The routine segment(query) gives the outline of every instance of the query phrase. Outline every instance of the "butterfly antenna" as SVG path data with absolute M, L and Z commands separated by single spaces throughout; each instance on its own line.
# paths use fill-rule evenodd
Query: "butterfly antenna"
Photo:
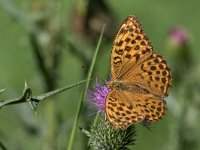
M 105 83 L 105 80 L 103 79 L 98 75 L 94 73 L 92 74 L 97 77 L 95 78 L 97 83 L 97 78 L 100 82 Z M 81 66 L 84 70 L 89 71 L 89 69 L 85 66 Z M 94 80 L 94 76 L 93 78 L 90 80 Z

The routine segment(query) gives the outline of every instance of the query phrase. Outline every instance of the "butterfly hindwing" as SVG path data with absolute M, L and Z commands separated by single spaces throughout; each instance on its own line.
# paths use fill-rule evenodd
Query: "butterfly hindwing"
M 131 125 L 135 123 L 140 122 L 145 119 L 148 121 L 154 122 L 160 120 L 165 113 L 166 109 L 165 101 L 150 94 L 139 95 L 141 93 L 137 93 L 125 91 L 111 90 L 108 95 L 106 99 L 106 114 L 108 119 L 113 126 L 113 127 L 118 128 L 124 129 Z
M 168 94 L 169 87 L 171 86 L 171 71 L 168 66 L 166 60 L 160 55 L 156 53 L 153 53 L 150 58 L 141 64 L 136 68 L 132 68 L 130 71 L 130 73 L 123 76 L 123 82 L 132 82 L 132 84 L 135 84 L 141 87 L 146 89 L 150 92 L 157 96 L 164 97 L 162 96 L 167 96 Z
M 150 59 L 147 60 L 144 64 L 139 67 L 141 67 L 140 72 L 140 76 L 141 74 L 142 81 L 147 81 L 149 84 L 150 91 L 156 95 L 161 96 L 161 97 L 168 96 L 169 87 L 171 86 L 172 78 L 171 79 L 172 75 L 171 70 L 168 66 L 166 60 L 160 55 L 154 52 Z
M 120 91 L 120 92 L 116 90 L 111 90 L 108 95 L 106 99 L 106 114 L 109 121 L 113 126 L 113 127 L 118 128 L 124 129 L 131 125 L 131 124 L 136 123 L 143 120 L 144 119 L 144 115 L 141 111 L 140 108 L 133 106 L 129 100 L 130 99 L 124 99 L 124 93 Z M 123 103 L 122 96 L 125 101 L 129 101 L 128 103 L 124 102 Z

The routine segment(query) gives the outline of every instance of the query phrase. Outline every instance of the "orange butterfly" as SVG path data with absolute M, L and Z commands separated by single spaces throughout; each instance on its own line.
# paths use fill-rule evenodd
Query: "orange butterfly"
M 129 126 L 135 123 L 140 122 L 144 120 L 150 122 L 154 122 L 160 120 L 166 112 L 166 102 L 163 100 L 164 96 L 168 96 L 168 91 L 171 84 L 171 71 L 167 65 L 167 63 L 162 56 L 154 52 L 153 53 L 153 48 L 148 38 L 143 32 L 142 28 L 139 21 L 133 16 L 128 16 L 124 21 L 121 26 L 117 34 L 112 48 L 111 57 L 111 81 L 107 83 L 107 86 L 110 90 L 106 98 L 106 115 L 110 123 L 116 128 L 125 129 Z

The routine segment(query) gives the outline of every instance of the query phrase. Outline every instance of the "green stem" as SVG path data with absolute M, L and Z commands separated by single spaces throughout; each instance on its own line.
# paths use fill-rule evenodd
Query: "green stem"
M 19 98 L 12 99 L 1 101 L 0 102 L 0 108 L 2 108 L 4 106 L 8 105 L 21 103 L 28 102 L 34 102 L 39 103 L 39 102 L 52 96 L 67 90 L 79 85 L 87 81 L 88 80 L 83 80 L 79 82 L 71 85 L 60 88 L 50 92 L 48 92 L 44 94 L 37 96 L 32 96 L 32 93 L 31 88 L 28 87 L 26 83 L 25 84 L 24 92 L 23 93 L 21 97 Z
M 53 91 L 48 92 L 39 96 L 33 97 L 33 99 L 37 99 L 37 100 L 41 101 L 49 97 L 57 94 L 72 88 L 81 84 L 87 81 L 87 80 L 83 80 L 79 82 L 71 85 L 60 88 Z M 87 79 L 89 80 L 91 79 Z
M 68 147 L 67 149 L 70 150 L 72 150 L 73 140 L 74 142 L 74 137 L 78 121 L 78 119 L 80 115 L 81 110 L 83 102 L 84 99 L 86 94 L 87 94 L 87 92 L 89 85 L 89 80 L 86 83 L 85 87 L 81 95 L 78 105 L 75 118 L 73 123 L 72 130 L 70 136 Z M 96 60 L 100 45 L 100 43 L 101 43 L 104 31 L 105 25 L 103 25 L 103 26 L 100 37 L 99 36 L 99 40 L 94 54 L 90 68 L 88 74 L 87 79 L 89 79 L 91 78 L 94 67 Z
M 0 148 L 3 150 L 7 150 L 7 149 L 0 140 Z

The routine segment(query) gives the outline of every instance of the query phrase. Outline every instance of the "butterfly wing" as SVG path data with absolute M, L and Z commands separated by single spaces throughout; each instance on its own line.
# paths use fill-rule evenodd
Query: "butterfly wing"
M 129 72 L 124 76 L 122 80 L 126 83 L 127 82 L 130 84 L 135 84 L 141 87 L 146 89 L 150 92 L 157 96 L 164 97 L 164 96 L 168 96 L 169 87 L 171 86 L 171 82 L 172 78 L 171 71 L 167 64 L 166 60 L 160 55 L 156 53 L 153 53 L 150 58 L 141 64 L 136 68 L 131 68 Z
M 120 28 L 115 38 L 111 54 L 111 75 L 113 81 L 119 81 L 128 86 L 133 87 L 138 87 L 138 91 L 136 90 L 131 90 L 131 92 L 127 90 L 119 90 L 112 88 L 107 96 L 106 101 L 106 113 L 107 117 L 110 122 L 114 127 L 124 129 L 134 123 L 139 122 L 143 120 L 153 122 L 157 121 L 162 118 L 166 111 L 166 103 L 163 99 L 164 96 L 167 96 L 169 88 L 171 84 L 171 71 L 168 66 L 166 62 L 162 56 L 158 54 L 153 52 L 153 48 L 146 35 L 144 34 L 139 21 L 133 16 L 130 16 L 125 19 Z
M 153 122 L 160 120 L 165 113 L 166 111 L 166 105 L 165 101 L 152 95 L 153 94 L 143 94 L 125 91 L 111 90 L 107 96 L 106 101 L 106 114 L 109 121 L 115 128 L 125 129 L 129 126 L 135 123 L 139 122 L 143 120 Z
M 121 26 L 117 34 L 113 44 L 111 55 L 111 75 L 113 80 L 117 79 L 121 79 L 126 73 L 130 71 L 131 68 L 133 68 L 147 59 L 152 55 L 152 47 L 146 35 L 144 34 L 139 21 L 133 16 L 128 16 L 124 21 Z
M 167 65 L 166 60 L 160 55 L 152 51 L 153 50 L 152 46 L 147 37 L 143 32 L 142 28 L 139 21 L 133 16 L 130 16 L 125 19 L 120 28 L 114 41 L 111 57 L 111 72 L 112 80 L 119 80 L 123 81 L 123 83 L 131 85 L 135 84 L 147 90 L 157 96 L 162 97 L 167 96 L 169 88 L 171 85 L 171 71 Z

